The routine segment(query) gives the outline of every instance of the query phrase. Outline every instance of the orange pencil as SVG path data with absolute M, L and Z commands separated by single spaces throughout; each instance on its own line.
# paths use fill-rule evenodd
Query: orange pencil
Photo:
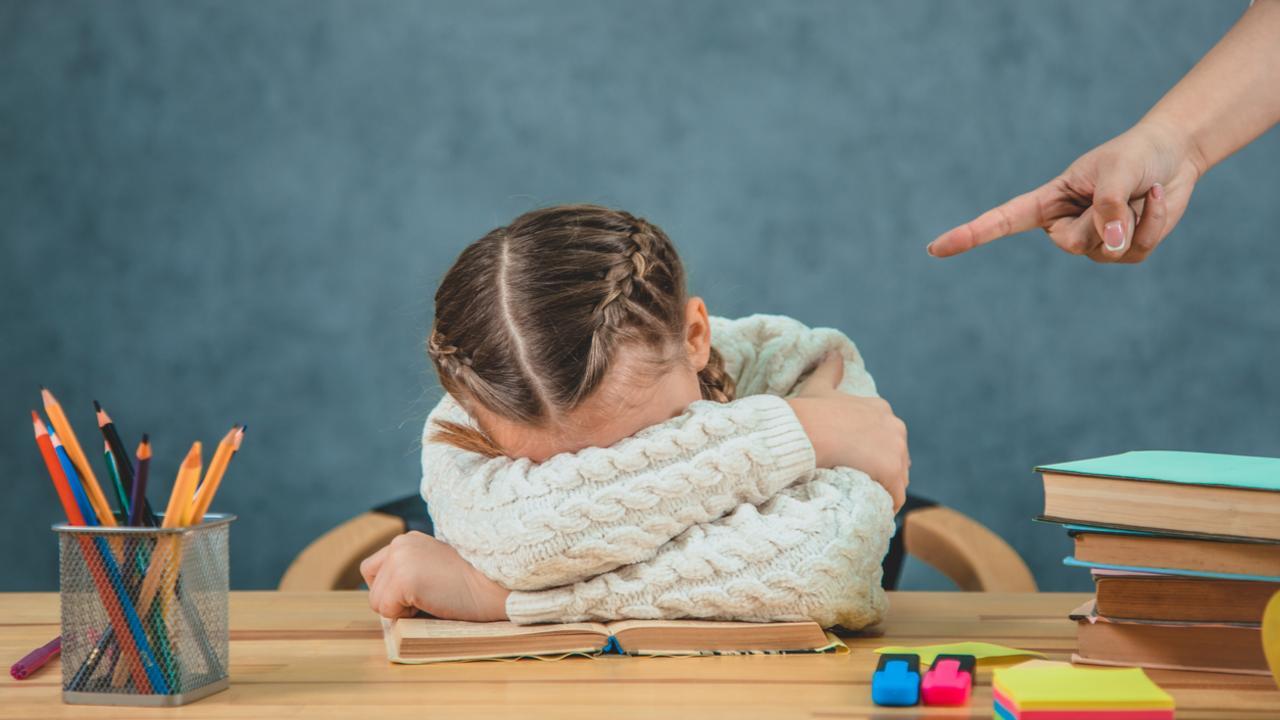
M 79 475 L 86 494 L 101 525 L 111 527 L 117 526 L 116 518 L 100 487 L 89 463 L 60 404 L 49 390 L 41 386 L 41 393 L 45 409 L 54 428 L 62 442 Z
M 187 522 L 191 525 L 199 524 L 208 510 L 233 455 L 238 451 L 245 429 L 236 424 L 219 443 L 204 479 L 197 490 Z

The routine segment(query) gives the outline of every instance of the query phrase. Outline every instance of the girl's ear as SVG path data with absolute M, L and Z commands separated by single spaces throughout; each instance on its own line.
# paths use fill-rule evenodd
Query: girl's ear
M 700 297 L 693 297 L 688 300 L 686 307 L 685 330 L 685 349 L 695 372 L 700 372 L 708 363 L 711 350 L 711 330 L 706 305 Z

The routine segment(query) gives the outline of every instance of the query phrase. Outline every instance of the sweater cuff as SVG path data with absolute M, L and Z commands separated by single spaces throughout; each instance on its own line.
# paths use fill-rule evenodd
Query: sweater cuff
M 782 397 L 771 395 L 758 395 L 746 399 L 755 407 L 761 418 L 761 429 L 754 434 L 770 450 L 774 460 L 774 471 L 792 481 L 816 469 L 816 454 L 812 443 L 790 404 Z
M 510 591 L 506 603 L 506 611 L 510 621 L 517 624 L 556 623 L 567 622 L 567 612 L 573 602 L 574 594 L 572 586 L 539 591 Z

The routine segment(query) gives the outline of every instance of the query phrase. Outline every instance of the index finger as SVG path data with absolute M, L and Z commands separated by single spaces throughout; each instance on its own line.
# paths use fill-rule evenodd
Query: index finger
M 361 562 L 359 569 L 367 585 L 371 587 L 382 566 L 389 551 L 389 546 L 385 546 L 378 551 Z
M 938 257 L 948 257 L 962 253 L 1000 238 L 1039 227 L 1045 224 L 1044 208 L 1052 191 L 1050 185 L 1046 184 L 1034 190 L 1016 197 L 999 206 L 988 211 L 971 221 L 948 231 L 937 238 L 927 248 L 928 254 Z

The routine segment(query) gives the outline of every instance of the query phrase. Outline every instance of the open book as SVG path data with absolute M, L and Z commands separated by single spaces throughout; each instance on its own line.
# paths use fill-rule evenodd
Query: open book
M 474 623 L 418 617 L 381 621 L 388 657 L 392 662 L 413 664 L 434 662 L 529 657 L 561 657 L 569 655 L 597 655 L 606 653 L 673 656 L 679 655 L 828 652 L 846 647 L 841 641 L 813 622 L 760 623 L 696 621 L 618 621 L 606 624 L 592 623 L 551 624 L 522 626 L 508 622 Z

